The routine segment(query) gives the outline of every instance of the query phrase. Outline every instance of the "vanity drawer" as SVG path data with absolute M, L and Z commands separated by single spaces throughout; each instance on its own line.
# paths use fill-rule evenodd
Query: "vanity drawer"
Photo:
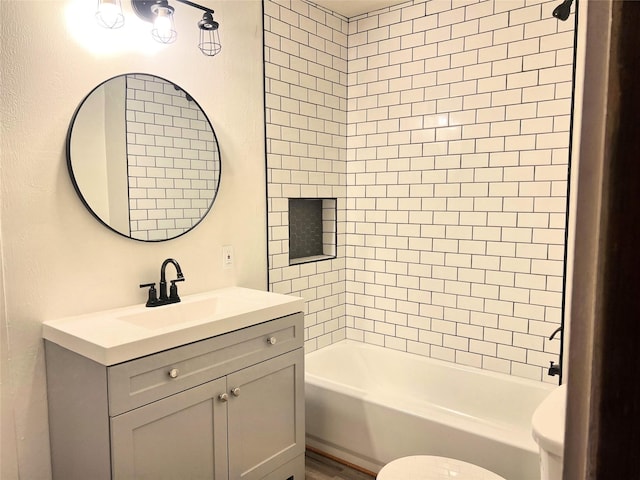
M 119 364 L 108 368 L 108 381 L 109 415 L 114 416 L 225 375 L 248 366 L 301 347 L 303 343 L 303 313 L 297 313 L 246 328 Z

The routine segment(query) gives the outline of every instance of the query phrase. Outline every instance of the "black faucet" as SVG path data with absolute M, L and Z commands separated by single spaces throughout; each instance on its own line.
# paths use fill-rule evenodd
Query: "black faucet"
M 563 332 L 563 328 L 564 327 L 560 326 L 550 335 L 549 340 L 553 340 L 556 335 Z
M 180 302 L 180 298 L 178 294 L 177 282 L 185 281 L 185 279 L 178 262 L 172 258 L 168 258 L 162 263 L 159 287 L 159 299 L 157 296 L 157 292 L 155 288 L 155 283 L 141 284 L 141 288 L 149 287 L 148 298 L 146 305 L 148 307 L 153 307 Z M 170 281 L 171 285 L 169 290 L 169 294 L 167 296 L 166 267 L 169 263 L 173 264 L 177 273 L 177 278 Z
M 557 364 L 556 364 L 552 361 L 550 361 L 550 365 L 548 369 L 548 375 L 551 376 L 561 375 L 561 366 Z M 549 340 L 553 340 L 556 335 L 563 332 L 563 328 L 564 327 L 560 326 L 553 332 L 549 338 Z
M 185 280 L 179 264 L 176 260 L 169 258 L 162 263 L 161 270 L 161 274 L 159 286 L 159 301 L 167 303 L 176 303 L 180 301 L 175 283 Z M 169 263 L 173 264 L 177 272 L 177 279 L 170 281 L 171 284 L 169 296 L 167 298 L 167 292 L 166 275 L 165 273 L 166 267 Z

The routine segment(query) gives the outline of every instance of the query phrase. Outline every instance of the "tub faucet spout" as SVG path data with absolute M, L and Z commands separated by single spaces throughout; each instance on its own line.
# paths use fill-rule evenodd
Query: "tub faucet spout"
M 562 372 L 561 365 L 555 364 L 552 360 L 548 369 L 547 375 L 552 376 L 561 375 Z M 553 340 L 556 336 L 556 335 L 564 333 L 563 332 L 563 328 L 564 327 L 560 326 L 550 335 L 549 340 Z M 561 358 L 562 360 L 562 355 Z
M 556 335 L 563 332 L 563 328 L 564 327 L 560 326 L 550 335 L 549 340 L 553 340 Z
M 556 364 L 552 361 L 550 361 L 550 366 L 549 366 L 547 374 L 550 376 L 554 376 L 562 374 L 561 373 L 561 366 Z

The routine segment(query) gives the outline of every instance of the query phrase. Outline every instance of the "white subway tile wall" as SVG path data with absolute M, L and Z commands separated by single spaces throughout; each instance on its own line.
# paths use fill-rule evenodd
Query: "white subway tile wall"
M 544 381 L 554 381 L 545 373 L 550 361 L 558 361 L 559 340 L 547 340 L 561 319 L 573 51 L 573 16 L 563 23 L 550 15 L 558 1 L 524 0 L 417 0 L 347 20 L 302 0 L 265 1 L 265 27 L 270 279 L 272 290 L 302 295 L 307 301 L 306 348 L 311 351 L 344 337 L 459 363 Z M 338 259 L 303 270 L 286 266 L 286 198 L 305 195 L 311 191 L 338 197 Z
M 200 221 L 209 209 L 218 186 L 220 175 L 220 161 L 217 143 L 209 122 L 195 102 L 187 100 L 184 90 L 174 88 L 173 84 L 156 77 L 138 74 L 127 76 L 126 115 L 130 218 L 130 237 L 141 240 L 160 240 L 177 236 L 187 231 Z
M 305 341 L 309 351 L 345 338 L 345 285 L 346 220 L 345 216 L 346 194 L 347 40 L 348 27 L 347 20 L 305 2 L 296 0 L 279 2 L 268 1 L 264 2 L 265 42 L 265 70 L 267 145 L 269 287 L 274 292 L 298 295 L 305 299 Z M 335 212 L 335 219 L 326 216 L 329 224 L 325 230 L 330 236 L 327 253 L 337 258 L 289 266 L 288 211 L 288 198 L 324 198 L 326 206 Z M 325 208 L 324 215 L 330 215 Z

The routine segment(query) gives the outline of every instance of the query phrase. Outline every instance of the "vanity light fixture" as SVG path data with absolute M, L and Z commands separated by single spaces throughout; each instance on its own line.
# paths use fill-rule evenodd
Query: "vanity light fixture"
M 160 43 L 173 43 L 177 38 L 173 16 L 175 9 L 165 0 L 131 0 L 132 8 L 135 14 L 143 20 L 154 23 L 151 32 L 153 38 Z M 196 23 L 200 32 L 198 46 L 203 55 L 213 56 L 220 52 L 222 47 L 219 36 L 219 23 L 213 19 L 213 10 L 188 0 L 174 0 L 198 9 L 204 12 L 201 20 Z M 98 0 L 98 7 L 96 13 L 96 18 L 99 25 L 105 28 L 115 29 L 124 25 L 124 16 L 122 12 L 121 0 Z
M 221 45 L 218 31 L 219 27 L 219 23 L 213 19 L 213 11 L 207 11 L 203 14 L 203 18 L 197 23 L 200 30 L 200 38 L 198 46 L 203 54 L 209 56 L 214 56 L 221 51 Z
M 153 38 L 158 42 L 167 44 L 175 42 L 177 38 L 173 16 L 175 9 L 169 5 L 167 0 L 162 0 L 161 2 L 155 3 L 149 7 L 155 17 L 153 21 L 153 27 L 151 33 Z

